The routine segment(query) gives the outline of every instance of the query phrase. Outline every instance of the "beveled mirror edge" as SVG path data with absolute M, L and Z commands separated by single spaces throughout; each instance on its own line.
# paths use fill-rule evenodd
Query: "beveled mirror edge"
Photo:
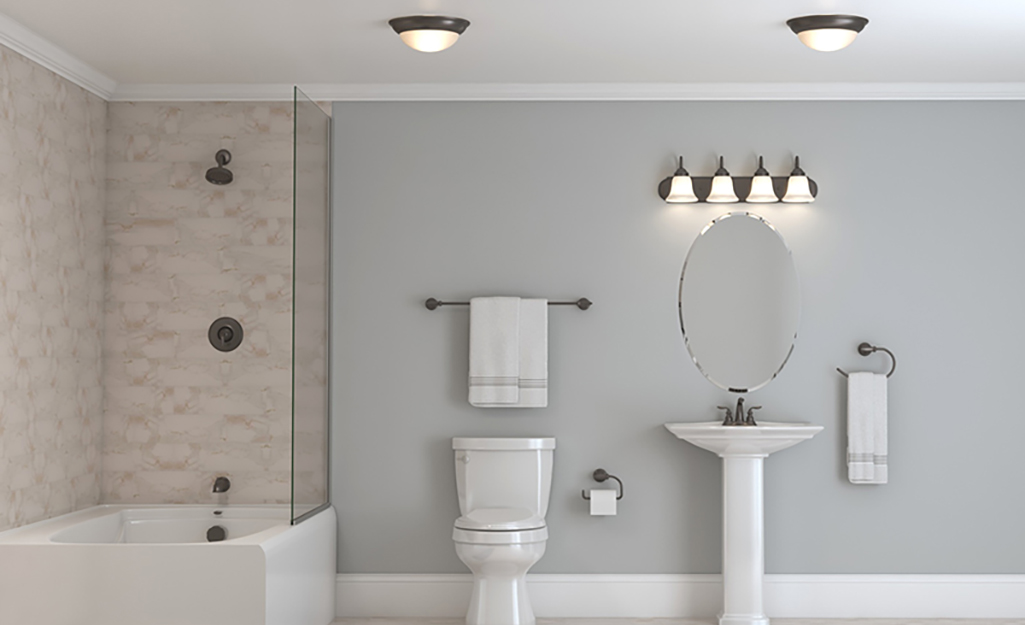
M 720 215 L 703 227 L 689 249 L 681 270 L 678 291 L 678 315 L 681 331 L 688 354 L 698 370 L 707 380 L 716 386 L 728 392 L 740 394 L 756 391 L 763 388 L 775 379 L 783 370 L 793 353 L 800 330 L 801 314 L 801 305 L 797 307 L 796 329 L 792 338 L 790 348 L 777 369 L 767 380 L 755 386 L 743 389 L 735 388 L 717 381 L 703 368 L 693 352 L 685 327 L 682 304 L 683 281 L 696 243 L 705 233 L 718 223 L 729 218 L 743 216 L 759 220 L 776 234 L 785 248 L 793 266 L 799 304 L 801 295 L 800 276 L 796 269 L 796 263 L 793 258 L 793 252 L 786 240 L 775 226 L 765 218 L 749 211 L 737 211 Z

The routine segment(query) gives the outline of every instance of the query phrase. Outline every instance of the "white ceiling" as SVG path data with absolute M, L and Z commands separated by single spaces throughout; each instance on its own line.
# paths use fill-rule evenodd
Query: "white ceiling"
M 511 83 L 968 83 L 1025 82 L 1025 0 L 633 0 L 362 0 L 0 0 L 0 11 L 121 83 L 295 83 L 302 84 Z M 818 53 L 804 47 L 783 23 L 790 17 L 816 13 L 858 13 L 871 21 L 852 47 L 835 53 Z M 417 13 L 447 14 L 468 18 L 472 24 L 455 47 L 437 54 L 422 54 L 405 47 L 387 25 L 388 18 Z

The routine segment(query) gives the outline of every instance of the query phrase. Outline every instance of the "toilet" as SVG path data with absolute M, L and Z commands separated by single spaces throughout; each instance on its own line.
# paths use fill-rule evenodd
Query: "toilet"
M 453 438 L 457 492 L 461 516 L 454 522 L 453 537 L 457 556 L 473 573 L 473 590 L 466 619 L 467 625 L 534 625 L 535 621 L 526 586 L 526 573 L 544 554 L 548 533 L 544 518 L 548 509 L 555 438 Z

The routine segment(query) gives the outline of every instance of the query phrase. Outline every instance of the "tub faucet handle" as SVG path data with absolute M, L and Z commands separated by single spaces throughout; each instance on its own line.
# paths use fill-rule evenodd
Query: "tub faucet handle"
M 224 493 L 229 490 L 231 485 L 230 480 L 224 476 L 220 476 L 215 479 L 212 492 L 215 493 Z

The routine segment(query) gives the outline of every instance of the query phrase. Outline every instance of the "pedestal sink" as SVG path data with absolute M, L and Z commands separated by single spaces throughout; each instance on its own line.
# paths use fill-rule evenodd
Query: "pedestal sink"
M 723 457 L 723 568 L 724 610 L 719 619 L 719 625 L 768 625 L 769 621 L 763 610 L 764 543 L 763 516 L 763 461 L 769 454 L 788 448 L 812 437 L 824 427 L 805 423 L 759 422 L 758 426 L 724 426 L 719 422 L 700 422 L 696 423 L 668 423 L 664 426 L 677 437 Z

